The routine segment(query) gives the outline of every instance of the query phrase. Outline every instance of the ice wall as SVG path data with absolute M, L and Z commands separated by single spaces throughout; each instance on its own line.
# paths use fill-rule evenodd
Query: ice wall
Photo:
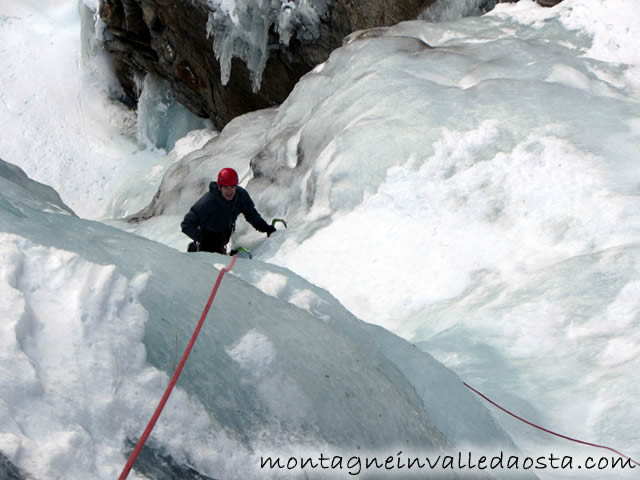
M 141 82 L 137 110 L 137 139 L 141 146 L 150 149 L 161 149 L 168 152 L 173 149 L 177 141 L 191 131 L 207 128 L 212 129 L 212 125 L 209 120 L 200 118 L 192 113 L 176 100 L 172 90 L 168 82 L 149 73 Z
M 9 261 L 0 265 L 0 290 L 7 301 L 1 305 L 4 334 L 0 369 L 10 373 L 1 377 L 0 389 L 4 436 L 0 436 L 0 449 L 11 461 L 37 477 L 92 478 L 112 478 L 123 465 L 125 442 L 138 437 L 161 395 L 200 314 L 221 263 L 230 259 L 214 254 L 191 255 L 66 213 L 48 212 L 48 196 L 24 203 L 32 188 L 14 168 L 1 169 L 0 250 Z M 216 301 L 176 390 L 150 440 L 150 448 L 212 477 L 263 478 L 264 473 L 256 470 L 258 452 L 294 452 L 313 449 L 379 451 L 398 446 L 423 450 L 444 449 L 470 438 L 512 447 L 508 437 L 496 427 L 486 409 L 460 385 L 458 378 L 424 353 L 417 357 L 421 369 L 406 369 L 401 351 L 412 347 L 403 340 L 391 348 L 383 345 L 388 331 L 368 332 L 366 325 L 350 315 L 331 296 L 287 271 L 256 262 L 240 260 L 236 270 L 225 278 Z M 466 406 L 455 414 L 463 428 L 452 428 L 444 412 L 434 416 L 448 433 L 446 437 L 426 412 L 445 408 L 452 398 Z M 416 377 L 442 394 L 435 404 L 417 384 Z

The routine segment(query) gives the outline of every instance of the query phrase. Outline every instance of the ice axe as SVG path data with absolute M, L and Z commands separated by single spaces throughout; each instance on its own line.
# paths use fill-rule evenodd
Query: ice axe
M 238 252 L 245 252 L 247 255 L 248 253 L 249 258 L 252 259 L 252 254 L 250 250 L 244 247 L 240 246 L 231 250 L 229 254 L 230 255 L 232 256 L 238 254 Z
M 232 249 L 229 254 L 232 256 L 237 254 L 240 252 L 245 252 L 249 257 L 251 259 L 253 258 L 252 254 L 250 250 L 244 247 L 240 246 L 239 246 Z M 275 227 L 276 223 L 281 222 L 287 229 L 287 225 L 284 219 L 274 218 L 271 223 L 271 225 Z

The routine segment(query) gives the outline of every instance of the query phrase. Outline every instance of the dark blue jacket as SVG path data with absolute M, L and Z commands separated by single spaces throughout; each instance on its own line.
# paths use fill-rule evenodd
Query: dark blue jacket
M 256 230 L 267 233 L 269 226 L 258 212 L 248 192 L 240 186 L 236 187 L 235 197 L 229 202 L 221 195 L 216 182 L 210 182 L 209 191 L 202 196 L 191 208 L 181 224 L 182 232 L 197 242 L 202 242 L 206 232 L 221 232 L 227 230 L 232 231 L 235 226 L 235 221 L 241 212 L 248 221 Z

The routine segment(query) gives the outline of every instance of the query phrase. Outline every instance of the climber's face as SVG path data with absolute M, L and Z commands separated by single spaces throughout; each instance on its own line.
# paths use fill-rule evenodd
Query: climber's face
M 235 195 L 236 191 L 236 186 L 220 186 L 220 190 L 222 195 L 225 200 L 229 201 L 233 199 Z

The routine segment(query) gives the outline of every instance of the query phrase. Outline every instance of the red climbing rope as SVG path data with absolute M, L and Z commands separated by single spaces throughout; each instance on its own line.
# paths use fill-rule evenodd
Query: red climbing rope
M 209 311 L 225 273 L 229 272 L 233 267 L 238 255 L 234 255 L 229 265 L 225 267 L 220 271 L 204 310 L 194 331 L 192 337 L 156 409 L 123 470 L 119 477 L 119 480 L 125 480 L 127 477 L 145 443 L 156 423 L 180 375 L 194 345 L 206 317 Z M 513 413 L 492 400 L 485 395 L 469 385 L 465 381 L 463 385 L 496 407 L 515 418 L 535 428 L 545 432 L 570 441 L 589 446 L 608 450 L 627 459 L 640 467 L 640 463 L 612 448 L 605 446 L 587 442 L 557 433 L 533 423 Z
M 119 477 L 119 480 L 125 480 L 137 458 L 160 415 L 179 377 L 189 355 L 193 347 L 216 294 L 224 274 L 232 269 L 238 255 L 234 255 L 229 265 L 225 267 L 220 271 L 207 303 L 188 345 L 177 368 L 176 369 L 170 382 L 152 417 L 137 444 L 122 472 Z
M 501 406 L 477 390 L 464 382 L 463 383 L 466 387 L 487 401 L 501 410 L 524 423 L 547 433 L 581 444 L 589 446 L 608 450 L 629 460 L 640 467 L 640 463 L 612 448 L 605 446 L 587 442 L 564 435 L 554 432 L 524 419 Z

